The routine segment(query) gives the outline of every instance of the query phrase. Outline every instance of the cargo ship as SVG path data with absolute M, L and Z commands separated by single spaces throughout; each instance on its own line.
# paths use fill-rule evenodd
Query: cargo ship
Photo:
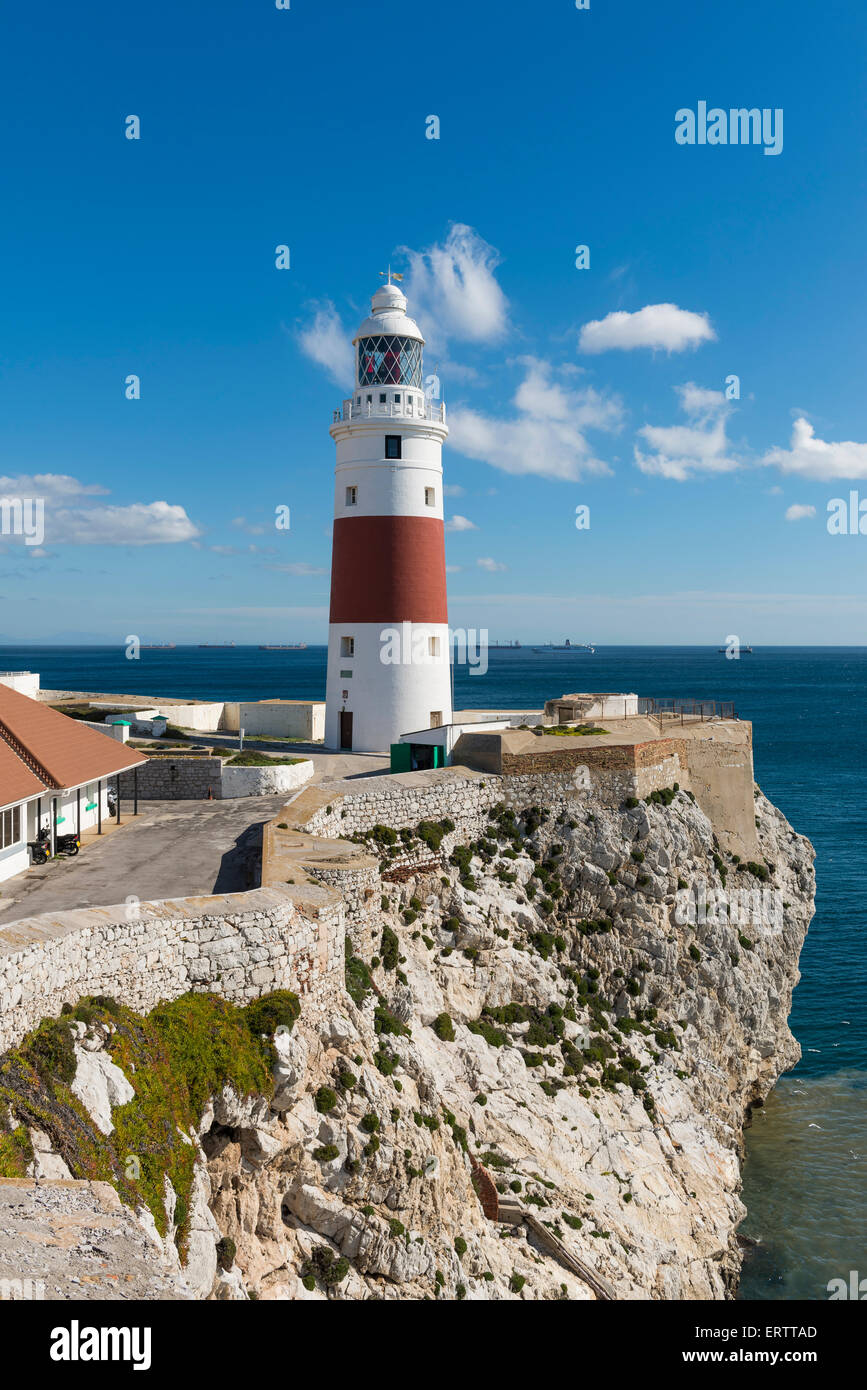
M 297 644 L 260 644 L 258 649 L 266 651 L 299 651 L 307 649 L 307 643 L 299 643 Z

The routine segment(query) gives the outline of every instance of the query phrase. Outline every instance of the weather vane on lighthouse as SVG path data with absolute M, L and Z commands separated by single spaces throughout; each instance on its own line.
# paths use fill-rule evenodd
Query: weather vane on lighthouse
M 380 277 L 387 277 L 387 283 L 391 284 L 393 280 L 402 281 L 405 276 L 401 273 L 393 272 L 389 263 L 388 272 L 379 272 Z

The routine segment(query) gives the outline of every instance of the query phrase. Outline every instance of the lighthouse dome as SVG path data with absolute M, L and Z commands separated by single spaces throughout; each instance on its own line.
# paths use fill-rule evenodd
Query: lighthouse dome
M 353 341 L 373 335 L 395 334 L 405 338 L 412 338 L 424 344 L 423 334 L 414 320 L 407 315 L 407 299 L 395 283 L 387 283 L 378 288 L 371 301 L 371 314 L 361 325 Z
M 401 290 L 390 281 L 378 288 L 371 301 L 371 313 L 361 325 L 353 341 L 357 350 L 356 386 L 397 385 L 422 388 L 424 338 L 417 324 L 406 314 L 407 300 Z

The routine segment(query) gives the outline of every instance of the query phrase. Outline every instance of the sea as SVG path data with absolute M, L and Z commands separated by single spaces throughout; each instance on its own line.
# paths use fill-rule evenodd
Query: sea
M 747 1249 L 739 1297 L 748 1300 L 828 1299 L 831 1279 L 867 1278 L 867 748 L 867 648 L 758 648 L 734 661 L 712 647 L 597 647 L 595 652 L 520 648 L 489 648 L 487 673 L 473 676 L 467 666 L 454 667 L 455 708 L 539 709 L 546 699 L 576 691 L 606 691 L 733 702 L 738 715 L 753 722 L 755 771 L 760 787 L 817 849 L 817 910 L 801 955 L 802 979 L 795 991 L 790 1025 L 802 1048 L 802 1061 L 781 1080 L 747 1131 L 743 1197 L 748 1211 L 740 1232 L 758 1242 Z M 0 646 L 0 670 L 38 670 L 44 688 L 213 699 L 325 698 L 326 647 L 313 645 L 299 651 L 266 651 L 240 646 L 143 650 L 138 660 L 128 660 L 122 647 Z

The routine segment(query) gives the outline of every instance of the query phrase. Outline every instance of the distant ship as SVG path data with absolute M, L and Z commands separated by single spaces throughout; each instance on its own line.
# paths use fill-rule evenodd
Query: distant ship
M 534 653 L 543 654 L 553 651 L 583 651 L 591 654 L 595 654 L 595 647 L 589 643 L 572 643 L 568 637 L 562 645 L 549 643 L 541 647 L 531 649 Z
M 172 650 L 176 649 L 176 643 L 155 643 L 153 644 L 141 644 L 140 650 Z
M 260 644 L 258 649 L 268 651 L 299 651 L 307 649 L 307 643 L 299 643 L 297 644 Z
M 744 645 L 739 647 L 739 654 L 753 654 L 753 649 L 751 645 Z M 726 647 L 716 649 L 721 654 L 727 654 L 730 649 Z
M 209 644 L 207 643 L 198 644 L 199 649 L 211 649 L 234 648 L 237 644 L 233 641 L 229 642 Z
M 516 639 L 507 643 L 496 642 L 489 644 L 491 647 L 499 649 L 521 649 L 521 643 Z

